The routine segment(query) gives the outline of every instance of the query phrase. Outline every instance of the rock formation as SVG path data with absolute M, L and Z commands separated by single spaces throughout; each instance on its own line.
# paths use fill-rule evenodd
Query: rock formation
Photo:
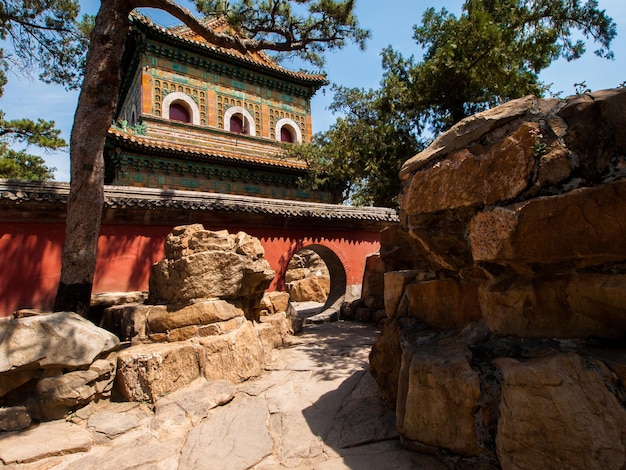
M 70 412 L 91 402 L 111 395 L 116 368 L 115 352 L 120 340 L 112 334 L 95 326 L 87 320 L 74 313 L 66 312 L 21 317 L 17 315 L 13 319 L 0 323 L 0 431 L 18 430 L 30 425 L 31 419 L 48 420 L 64 418 Z
M 622 348 L 626 330 L 626 136 L 626 88 L 580 95 L 564 100 L 525 97 L 466 119 L 436 139 L 430 147 L 405 163 L 401 171 L 400 224 L 383 230 L 380 255 L 384 266 L 384 303 L 387 320 L 370 356 L 371 366 L 384 398 L 396 409 L 398 429 L 406 447 L 474 468 L 624 468 L 626 464 L 626 349 Z
M 285 279 L 287 291 L 290 295 L 291 302 L 305 302 L 309 301 L 322 303 L 327 301 L 330 290 L 330 275 L 327 266 L 321 257 L 313 250 L 306 249 L 300 251 L 293 256 L 288 265 L 285 275 Z
M 263 366 L 271 361 L 272 350 L 281 345 L 297 327 L 294 323 L 295 312 L 289 303 L 289 294 L 282 292 L 265 292 L 274 276 L 259 240 L 242 232 L 232 235 L 225 231 L 209 231 L 199 224 L 175 227 L 165 242 L 165 257 L 153 266 L 147 303 L 135 303 L 116 305 L 104 310 L 103 325 L 133 345 L 118 354 L 117 391 L 124 400 L 153 402 L 173 391 L 185 387 L 200 377 L 212 380 L 227 380 L 237 383 L 259 375 Z

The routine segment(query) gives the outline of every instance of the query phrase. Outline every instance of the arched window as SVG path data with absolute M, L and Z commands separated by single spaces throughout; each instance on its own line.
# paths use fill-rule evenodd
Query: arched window
M 224 116 L 224 130 L 236 133 L 240 133 L 252 136 L 256 136 L 256 131 L 253 117 L 249 111 L 239 106 L 232 106 L 225 111 Z
M 191 122 L 191 117 L 189 111 L 186 106 L 185 106 L 180 102 L 176 101 L 171 104 L 169 108 L 169 119 L 185 123 Z
M 291 143 L 295 143 L 302 144 L 302 134 L 298 124 L 291 119 L 287 118 L 283 118 L 278 121 L 275 126 L 275 131 L 276 139 L 282 142 Z
M 293 135 L 288 126 L 282 126 L 280 130 L 280 138 L 281 142 L 288 143 L 293 143 L 294 139 Z
M 169 119 L 181 122 L 190 123 L 196 125 L 200 125 L 200 112 L 198 106 L 191 97 L 181 92 L 171 92 L 163 99 L 162 106 L 162 117 L 165 119 Z
M 238 114 L 233 114 L 230 119 L 230 132 L 242 134 L 248 134 L 250 129 L 246 129 L 242 115 Z

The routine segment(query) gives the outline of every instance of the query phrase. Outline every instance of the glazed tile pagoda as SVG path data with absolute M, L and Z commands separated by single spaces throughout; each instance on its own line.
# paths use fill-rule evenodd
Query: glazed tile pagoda
M 133 14 L 131 18 L 132 33 L 123 59 L 124 76 L 116 123 L 110 129 L 105 150 L 106 184 L 154 188 L 166 190 L 194 190 L 207 192 L 315 202 L 333 202 L 330 192 L 304 190 L 298 180 L 307 174 L 306 163 L 283 157 L 285 144 L 297 145 L 311 140 L 312 133 L 310 101 L 317 90 L 328 82 L 324 75 L 291 71 L 278 65 L 268 56 L 262 53 L 243 54 L 237 51 L 213 46 L 186 27 L 163 28 L 144 16 Z M 228 26 L 222 18 L 206 23 L 215 30 L 224 31 Z

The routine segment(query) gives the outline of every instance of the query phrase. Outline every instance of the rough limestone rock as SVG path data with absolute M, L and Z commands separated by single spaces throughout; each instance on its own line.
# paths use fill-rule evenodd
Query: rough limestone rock
M 4 407 L 0 408 L 0 432 L 5 431 L 16 431 L 27 428 L 31 423 L 31 417 L 25 406 L 14 406 L 12 407 Z
M 319 254 L 312 250 L 308 249 L 304 249 L 295 254 L 289 262 L 285 274 L 286 287 L 292 301 L 297 302 L 318 302 L 322 303 L 326 301 L 330 292 L 330 276 L 328 268 L 326 264 Z
M 67 312 L 60 312 L 51 314 L 35 316 L 0 322 L 0 374 L 15 369 L 22 369 L 55 368 L 59 367 L 76 368 L 89 366 L 98 357 L 115 349 L 119 343 L 118 337 L 98 327 L 75 313 Z
M 244 317 L 244 312 L 232 304 L 224 300 L 214 299 L 194 303 L 173 311 L 171 307 L 162 305 L 153 307 L 148 314 L 147 322 L 151 332 L 165 332 L 179 328 L 194 325 L 207 325 L 212 323 L 228 321 L 237 317 Z
M 32 417 L 39 420 L 51 420 L 65 418 L 69 412 L 76 410 L 95 400 L 110 397 L 115 377 L 117 359 L 115 353 L 104 359 L 96 360 L 88 369 L 69 372 L 49 377 L 43 377 L 37 381 L 33 398 L 27 401 Z
M 176 227 L 167 238 L 165 244 L 165 258 L 153 266 L 149 286 L 149 302 L 159 304 L 183 304 L 195 299 L 213 298 L 230 299 L 246 297 L 258 300 L 273 279 L 274 273 L 270 268 L 268 262 L 262 258 L 264 253 L 259 241 L 245 234 L 232 235 L 225 231 L 214 232 L 206 230 L 199 224 Z
M 307 302 L 307 301 L 323 303 L 328 297 L 330 290 L 330 277 L 313 276 L 315 277 L 307 277 L 292 282 L 287 285 L 288 292 L 292 301 L 297 302 Z
M 164 259 L 153 266 L 147 304 L 133 303 L 108 307 L 104 312 L 103 323 L 132 344 L 121 352 L 118 359 L 117 392 L 125 400 L 154 402 L 164 396 L 182 389 L 200 377 L 237 383 L 259 375 L 264 365 L 272 361 L 274 348 L 281 346 L 294 331 L 295 314 L 289 302 L 289 293 L 265 292 L 274 275 L 264 257 L 264 250 L 259 240 L 243 232 L 232 235 L 225 231 L 207 231 L 200 224 L 175 227 L 166 240 Z M 170 410 L 159 426 L 167 427 L 168 420 L 186 422 L 179 412 Z
M 481 394 L 479 376 L 470 366 L 471 353 L 461 345 L 448 342 L 442 342 L 435 345 L 418 347 L 404 350 L 399 382 L 398 405 L 396 411 L 398 432 L 407 440 L 418 441 L 425 445 L 445 449 L 461 455 L 476 456 L 480 453 L 474 415 Z
M 59 312 L 50 314 L 25 316 L 0 323 L 0 395 L 1 403 L 15 410 L 24 408 L 27 418 L 21 412 L 14 416 L 11 424 L 3 425 L 9 431 L 33 419 L 42 421 L 64 418 L 69 412 L 74 411 L 91 402 L 110 396 L 115 373 L 116 361 L 114 350 L 120 345 L 117 337 L 74 313 Z
M 495 362 L 503 376 L 502 395 L 496 444 L 498 457 L 503 468 L 532 468 L 540 461 L 549 457 L 551 468 L 582 468 L 613 469 L 623 468 L 626 463 L 626 436 L 624 432 L 626 421 L 626 412 L 614 394 L 607 390 L 611 372 L 598 362 L 586 364 L 582 357 L 571 352 L 523 362 L 509 358 L 499 358 Z
M 171 392 L 188 385 L 200 376 L 196 347 L 190 342 L 177 342 L 175 343 L 138 345 L 121 351 L 118 355 L 118 371 L 116 379 L 117 390 L 127 401 L 144 401 L 153 402 Z
M 251 322 L 246 322 L 242 327 L 232 332 L 223 335 L 201 338 L 194 340 L 199 346 L 200 362 L 205 378 L 212 380 L 229 380 L 234 383 L 238 383 L 260 374 L 263 362 L 262 346 L 254 327 Z
M 385 325 L 370 355 L 370 368 L 385 400 L 396 408 L 398 430 L 405 447 L 433 455 L 455 468 L 515 469 L 524 468 L 624 468 L 626 359 L 621 345 L 626 334 L 626 246 L 624 242 L 626 186 L 626 88 L 617 88 L 559 100 L 544 100 L 529 96 L 465 119 L 435 139 L 429 148 L 407 161 L 401 168 L 400 223 L 381 232 L 380 259 L 383 265 L 384 292 L 376 294 L 385 307 Z

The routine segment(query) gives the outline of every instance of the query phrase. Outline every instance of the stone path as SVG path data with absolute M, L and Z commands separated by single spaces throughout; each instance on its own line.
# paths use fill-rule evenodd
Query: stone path
M 80 410 L 67 421 L 52 421 L 22 433 L 0 433 L 0 468 L 17 468 L 26 470 L 71 469 L 89 470 L 156 469 L 266 470 L 279 469 L 405 469 L 444 470 L 444 466 L 429 457 L 407 452 L 400 447 L 394 425 L 394 414 L 380 406 L 375 382 L 367 371 L 368 355 L 377 333 L 372 327 L 351 323 L 340 322 L 307 326 L 301 335 L 294 337 L 290 347 L 275 351 L 272 364 L 261 377 L 235 386 L 226 381 L 200 382 L 162 398 L 153 407 L 137 403 L 97 403 Z

